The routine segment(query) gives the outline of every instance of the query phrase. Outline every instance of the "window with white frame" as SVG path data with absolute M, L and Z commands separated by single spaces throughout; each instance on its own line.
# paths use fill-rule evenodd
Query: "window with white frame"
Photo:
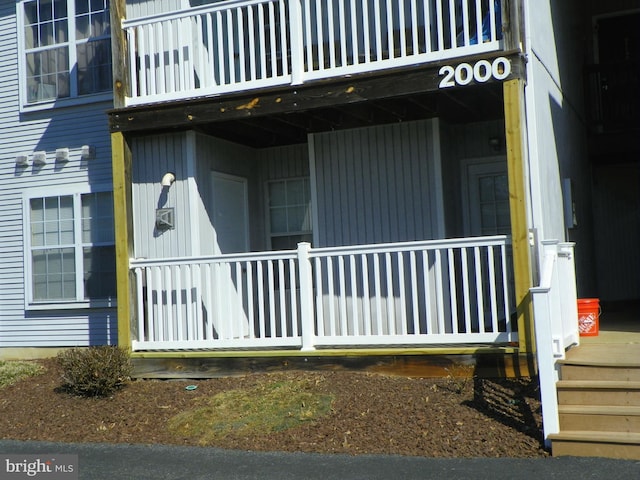
M 116 295 L 115 255 L 112 192 L 92 192 L 60 195 L 32 196 L 26 200 L 25 205 L 28 231 L 26 255 L 27 270 L 29 275 L 27 301 L 28 305 L 37 308 L 38 305 L 53 306 L 108 306 L 114 304 Z
M 312 242 L 310 187 L 309 177 L 277 180 L 268 182 L 267 186 L 269 213 L 270 243 L 273 250 L 296 249 L 299 242 Z
M 105 93 L 110 94 L 112 81 L 109 0 L 26 0 L 18 3 L 17 8 L 21 54 L 21 97 L 23 107 L 34 106 L 67 99 L 71 100 L 94 94 Z

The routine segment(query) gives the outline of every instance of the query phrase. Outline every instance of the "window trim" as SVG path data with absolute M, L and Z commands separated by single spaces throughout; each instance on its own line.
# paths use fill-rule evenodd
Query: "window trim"
M 61 194 L 59 186 L 31 189 L 23 194 L 23 239 L 24 243 L 23 254 L 24 276 L 24 309 L 30 311 L 67 309 L 112 308 L 117 307 L 117 296 L 103 300 L 77 300 L 79 293 L 79 289 L 83 281 L 83 264 L 78 262 L 78 247 L 82 246 L 84 242 L 78 240 L 82 234 L 81 226 L 82 222 L 81 215 L 77 215 L 81 209 L 81 202 L 76 202 L 76 198 L 86 194 L 110 192 L 113 196 L 112 186 L 106 184 L 90 186 L 86 185 L 70 186 L 65 186 L 65 191 Z M 39 301 L 33 300 L 33 277 L 31 234 L 31 214 L 30 201 L 35 198 L 61 197 L 62 196 L 70 196 L 74 198 L 73 204 L 74 216 L 74 247 L 76 258 L 76 300 L 49 300 Z
M 82 95 L 77 94 L 77 60 L 74 46 L 79 45 L 74 33 L 74 40 L 65 42 L 69 57 L 70 81 L 73 74 L 76 78 L 76 87 L 70 88 L 70 97 L 56 98 L 32 103 L 28 103 L 26 84 L 27 69 L 26 64 L 26 50 L 24 5 L 30 0 L 20 0 L 16 5 L 16 14 L 18 57 L 18 79 L 19 109 L 20 113 L 34 112 L 56 108 L 60 108 L 95 103 L 113 101 L 113 90 Z M 68 10 L 69 28 L 71 32 L 72 24 L 75 32 L 75 3 L 71 0 L 66 0 Z M 75 92 L 75 96 L 71 96 L 72 92 Z

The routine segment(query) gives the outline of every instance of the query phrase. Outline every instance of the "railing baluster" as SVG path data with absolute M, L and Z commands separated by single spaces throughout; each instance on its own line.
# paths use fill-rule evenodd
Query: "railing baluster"
M 476 21 L 475 30 L 475 35 L 478 43 L 482 43 L 483 41 L 482 22 L 483 24 L 482 6 L 482 2 L 479 0 L 475 0 Z
M 361 0 L 362 19 L 362 23 L 363 51 L 363 63 L 369 63 L 370 61 L 371 50 L 370 49 L 370 30 L 369 17 L 368 6 L 369 0 Z
M 456 286 L 457 286 L 454 253 L 452 248 L 447 249 L 449 282 L 451 316 L 451 323 L 452 333 L 458 333 L 458 325 L 457 320 L 458 316 Z
M 410 270 L 410 276 L 411 280 L 410 284 L 411 290 L 412 311 L 413 325 L 413 333 L 416 334 L 420 333 L 419 320 L 419 306 L 418 283 L 417 273 L 416 256 L 416 252 L 414 251 L 409 252 Z
M 407 57 L 406 38 L 405 11 L 404 10 L 404 0 L 400 0 L 398 3 L 398 10 L 399 24 L 398 26 L 399 30 L 400 52 L 401 57 Z
M 509 266 L 507 260 L 506 245 L 501 245 L 500 248 L 501 252 L 502 270 L 503 294 L 504 310 L 505 314 L 506 332 L 511 334 L 512 330 L 512 327 L 510 319 L 510 300 L 509 285 L 508 274 Z
M 461 6 L 462 10 L 462 20 L 463 46 L 466 46 L 470 44 L 469 19 L 468 4 L 468 0 L 462 0 Z M 457 38 L 455 46 L 457 46 Z
M 370 307 L 370 303 L 371 299 L 369 285 L 369 273 L 367 255 L 365 254 L 360 255 L 363 284 L 363 291 L 362 295 L 363 307 L 363 312 L 364 334 L 368 336 L 372 334 L 372 321 Z
M 456 8 L 455 4 L 456 0 L 449 0 L 449 14 L 448 18 L 449 22 L 449 39 L 450 43 L 449 48 L 455 48 L 457 43 L 456 36 L 457 36 L 456 19 Z
M 436 249 L 435 251 L 436 289 L 436 293 L 438 297 L 436 301 L 437 303 L 437 317 L 438 333 L 441 334 L 446 333 L 445 326 L 445 316 L 444 305 L 446 300 L 444 296 L 443 283 L 442 254 L 442 249 Z
M 243 10 L 240 6 L 236 9 L 236 13 L 237 37 L 237 42 L 239 61 L 238 59 L 239 73 L 239 82 L 245 83 L 246 79 L 246 74 L 245 53 L 244 42 L 245 38 L 244 33 L 244 17 Z
M 393 285 L 393 271 L 391 257 L 390 253 L 385 252 L 386 283 L 387 320 L 388 335 L 396 335 L 395 314 L 394 290 Z
M 168 290 L 169 299 L 170 301 L 175 293 L 175 303 L 172 302 L 175 307 L 175 315 L 168 324 L 168 339 L 180 341 L 184 339 L 183 331 L 184 325 L 182 308 L 183 310 L 181 272 L 182 266 L 177 266 L 172 268 L 167 269 L 170 273 L 171 277 L 175 286 L 172 290 L 169 286 Z M 169 285 L 173 282 L 169 279 Z
M 401 320 L 400 331 L 402 335 L 407 335 L 407 320 L 406 297 L 405 285 L 404 262 L 404 255 L 402 251 L 396 253 L 397 257 L 398 280 L 399 290 L 399 297 Z
M 206 315 L 205 320 L 203 338 L 206 340 L 213 340 L 214 337 L 212 302 L 212 293 L 211 270 L 211 263 L 205 263 L 202 273 L 203 279 L 203 303 L 204 301 L 203 310 L 203 315 Z
M 213 21 L 211 13 L 206 13 L 207 37 L 207 46 L 206 50 L 207 56 L 207 66 L 206 70 L 208 73 L 207 87 L 213 87 L 217 85 L 217 82 L 215 76 L 215 65 L 214 52 L 215 50 Z
M 250 72 L 249 76 L 249 80 L 253 81 L 258 78 L 256 63 L 256 54 L 257 48 L 255 38 L 254 9 L 249 6 L 247 15 L 248 25 L 248 42 L 249 68 Z M 264 52 L 261 48 L 259 51 L 260 57 L 260 63 L 263 65 Z M 255 8 L 258 12 L 262 12 L 263 6 L 264 5 L 260 4 L 255 6 Z M 264 22 L 259 20 L 259 28 L 262 29 Z
M 411 23 L 412 45 L 412 54 L 415 55 L 419 53 L 418 25 L 417 20 L 418 16 L 416 0 L 411 0 Z
M 472 332 L 471 315 L 470 291 L 468 261 L 468 250 L 465 248 L 461 248 L 460 251 L 462 259 L 462 282 L 463 294 L 464 310 L 465 330 L 466 334 Z
M 350 272 L 351 294 L 351 309 L 353 328 L 352 326 L 353 335 L 358 336 L 360 335 L 359 320 L 358 297 L 359 299 L 357 284 L 357 266 L 354 255 L 349 255 L 349 268 Z M 344 293 L 346 298 L 346 289 Z
M 263 272 L 262 261 L 257 261 L 257 274 L 258 296 L 258 306 L 259 312 L 258 316 L 259 320 L 259 338 L 266 338 L 266 330 L 265 326 L 266 322 L 265 309 L 264 286 L 264 277 Z
M 324 316 L 323 285 L 323 278 L 322 259 L 319 257 L 315 257 L 313 262 L 315 278 L 315 320 L 318 337 L 323 337 L 327 335 Z
M 285 275 L 284 264 L 282 259 L 278 259 L 278 281 L 280 309 L 280 322 L 281 336 L 286 336 L 287 327 L 287 314 L 286 291 L 286 280 Z
M 275 16 L 274 5 L 271 1 L 269 4 L 269 29 L 271 52 L 271 77 L 273 78 L 277 77 L 277 54 L 276 29 L 276 25 Z
M 225 85 L 227 82 L 226 66 L 226 62 L 224 52 L 224 39 L 225 37 L 223 27 L 223 19 L 222 12 L 218 11 L 216 14 L 217 35 L 218 57 L 219 81 L 219 85 Z M 230 58 L 228 62 L 231 62 Z
M 294 259 L 289 259 L 289 274 L 290 294 L 291 302 L 290 300 L 291 310 L 291 320 L 292 328 L 289 334 L 292 338 L 296 338 L 299 334 L 298 323 L 297 300 L 297 294 L 296 281 L 297 277 L 296 272 L 296 263 Z M 319 313 L 318 318 L 323 318 Z M 320 311 L 321 313 L 321 306 Z
M 316 37 L 317 59 L 318 70 L 325 70 L 326 67 L 324 59 L 324 44 L 323 23 L 322 0 L 315 0 L 315 13 L 316 33 Z
M 237 66 L 235 50 L 236 40 L 236 32 L 234 26 L 233 11 L 230 9 L 226 11 L 226 28 L 227 50 L 229 83 L 232 84 L 236 83 L 236 70 Z
M 280 58 L 279 62 L 281 65 L 283 77 L 289 75 L 289 65 L 287 52 L 289 51 L 286 31 L 287 33 L 287 9 L 285 5 L 285 0 L 280 0 L 279 4 L 280 26 L 279 24 L 280 36 L 280 41 L 279 48 Z M 293 56 L 293 46 L 291 49 L 291 56 Z M 295 84 L 294 80 L 292 78 L 292 84 Z M 293 37 L 293 33 L 289 34 Z
M 376 333 L 379 335 L 383 335 L 383 330 L 382 317 L 383 319 L 382 310 L 382 299 L 381 282 L 380 259 L 380 253 L 373 253 L 374 265 L 374 287 L 376 310 Z
M 306 34 L 306 54 L 304 72 L 311 72 L 316 69 L 314 67 L 315 60 L 313 52 L 312 23 L 312 15 L 309 0 L 305 0 L 304 5 L 304 14 L 305 26 L 304 31 Z
M 347 43 L 346 23 L 345 2 L 340 0 L 338 5 L 339 9 L 339 14 L 340 36 L 340 53 L 341 51 L 340 65 L 344 66 L 348 64 L 348 60 Z
M 431 300 L 431 287 L 429 263 L 429 254 L 427 250 L 422 250 L 423 266 L 424 295 L 425 307 L 425 324 L 426 329 L 425 333 L 429 334 L 433 333 L 433 320 L 431 312 L 432 301 Z
M 249 338 L 255 338 L 255 319 L 254 302 L 253 293 L 254 289 L 253 284 L 253 264 L 250 260 L 245 263 L 246 268 L 247 282 L 247 292 L 252 294 L 248 299 L 248 312 L 249 334 Z
M 442 2 L 438 0 L 436 3 L 436 15 L 437 23 L 436 21 L 437 29 L 437 50 L 441 52 L 444 48 L 444 20 L 442 6 Z
M 328 28 L 327 38 L 329 53 L 329 68 L 336 68 L 336 60 L 335 31 L 333 5 L 333 0 L 327 0 L 327 14 Z
M 490 29 L 490 40 L 494 42 L 497 38 L 496 15 L 496 6 L 495 4 L 496 0 L 489 0 Z M 483 43 L 483 34 L 481 30 L 478 39 L 478 43 Z
M 376 61 L 381 61 L 383 57 L 382 56 L 383 49 L 382 46 L 382 32 L 380 10 L 380 0 L 373 0 L 374 16 L 374 25 L 375 47 L 375 57 Z
M 345 271 L 344 257 L 342 255 L 338 257 L 339 287 L 339 305 L 340 309 L 339 313 L 340 319 L 340 325 L 341 327 L 340 334 L 344 336 L 350 335 L 347 322 L 346 288 Z
M 267 263 L 267 269 L 268 287 L 267 292 L 269 304 L 269 322 L 270 330 L 269 337 L 276 337 L 276 322 L 275 299 L 276 294 L 275 291 L 275 285 L 274 274 L 273 261 L 269 260 Z
M 485 332 L 484 319 L 484 297 L 482 277 L 482 262 L 479 247 L 474 247 L 475 272 L 476 278 L 476 293 L 477 307 L 479 327 L 479 332 L 483 333 Z
M 334 284 L 334 280 L 333 261 L 332 257 L 326 257 L 327 269 L 328 294 L 327 298 L 329 309 L 329 321 L 330 335 L 335 337 L 337 324 L 336 319 L 336 314 L 335 310 L 336 306 L 334 301 L 335 295 Z
M 488 265 L 488 280 L 490 292 L 491 319 L 492 329 L 493 332 L 496 332 L 498 328 L 497 301 L 496 284 L 497 279 L 495 274 L 494 253 L 493 246 L 487 247 Z
M 350 0 L 350 14 L 351 22 L 352 58 L 352 64 L 356 66 L 359 62 L 358 27 L 358 17 L 356 9 L 356 0 Z

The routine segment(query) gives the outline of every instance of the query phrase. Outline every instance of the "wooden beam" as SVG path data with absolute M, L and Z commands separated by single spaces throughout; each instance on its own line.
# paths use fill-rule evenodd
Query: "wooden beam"
M 442 64 L 438 63 L 422 68 L 410 68 L 387 74 L 364 74 L 347 79 L 319 81 L 308 85 L 256 92 L 180 101 L 126 108 L 117 108 L 109 112 L 109 122 L 111 131 L 129 132 L 151 130 L 161 130 L 169 128 L 189 129 L 195 126 L 213 122 L 228 121 L 293 112 L 303 112 L 316 109 L 346 105 L 376 100 L 438 91 L 441 78 L 439 71 Z M 509 78 L 520 78 L 524 72 L 524 61 L 519 52 L 500 52 L 493 55 L 484 55 L 478 58 L 488 59 L 498 56 L 510 58 L 512 69 Z M 475 57 L 463 59 L 467 62 L 473 62 Z M 499 80 L 490 79 L 485 83 L 493 83 Z
M 126 0 L 110 0 L 110 12 L 111 32 L 112 64 L 113 76 L 114 108 L 121 108 L 125 106 L 126 94 L 129 90 L 129 75 L 127 51 L 125 32 L 121 24 L 122 20 L 126 18 Z
M 133 250 L 132 198 L 131 161 L 131 153 L 123 134 L 117 132 L 111 134 L 113 181 L 114 220 L 115 234 L 116 265 L 118 334 L 118 344 L 122 347 L 131 348 L 131 329 L 134 324 L 136 299 L 133 290 L 136 284 L 132 281 L 128 263 Z
M 524 102 L 524 81 L 520 79 L 508 80 L 503 84 L 504 96 L 505 122 L 511 226 L 518 330 L 521 351 L 532 353 L 535 351 L 532 302 L 529 290 L 532 286 L 532 275 L 527 208 L 527 193 L 525 171 L 525 146 L 526 130 Z

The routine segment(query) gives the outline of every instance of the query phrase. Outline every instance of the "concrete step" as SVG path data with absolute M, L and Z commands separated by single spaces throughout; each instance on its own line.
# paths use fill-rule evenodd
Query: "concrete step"
M 552 442 L 552 452 L 553 456 L 568 456 L 601 457 L 623 459 L 640 460 L 640 433 L 636 433 L 576 431 L 564 431 L 549 436 Z
M 561 380 L 556 384 L 558 393 L 558 405 L 589 405 L 612 406 L 640 406 L 640 382 L 609 381 L 599 380 Z
M 574 431 L 627 432 L 629 433 L 640 432 L 640 406 L 621 406 L 579 405 L 559 405 L 559 414 L 560 428 L 561 432 L 566 431 Z

